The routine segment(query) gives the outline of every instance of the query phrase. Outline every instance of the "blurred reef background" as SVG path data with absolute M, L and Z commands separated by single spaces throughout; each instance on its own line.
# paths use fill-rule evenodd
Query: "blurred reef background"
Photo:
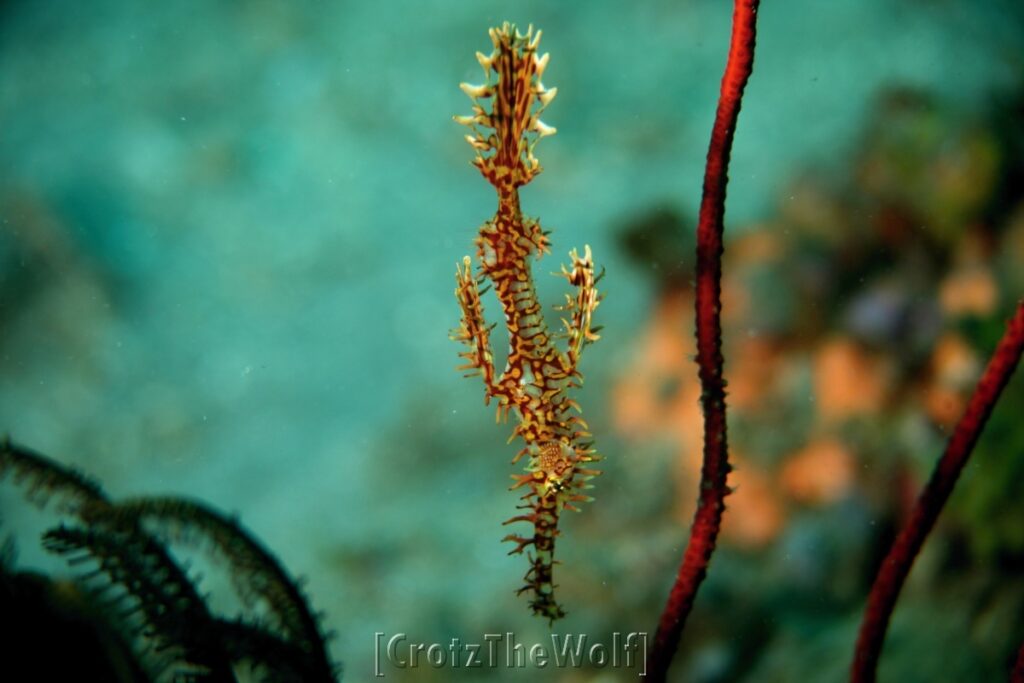
M 513 594 L 526 563 L 506 556 L 501 523 L 511 515 L 509 426 L 496 426 L 477 383 L 456 373 L 454 268 L 495 208 L 495 194 L 470 165 L 471 151 L 451 117 L 470 109 L 457 83 L 481 80 L 474 52 L 488 49 L 487 29 L 505 20 L 541 27 L 551 59 L 544 81 L 560 91 L 544 118 L 560 132 L 536 148 L 545 172 L 523 192 L 523 211 L 553 231 L 553 253 L 535 268 L 544 301 L 559 303 L 562 281 L 549 277 L 573 246 L 592 245 L 608 296 L 596 314 L 605 331 L 582 360 L 587 383 L 579 398 L 606 461 L 591 504 L 564 521 L 556 580 L 569 615 L 556 629 L 604 638 L 613 631 L 653 630 L 687 536 L 696 490 L 701 440 L 692 326 L 693 232 L 706 147 L 728 43 L 730 8 L 710 0 L 642 3 L 220 2 L 133 3 L 0 1 L 0 432 L 94 476 L 115 496 L 186 495 L 235 513 L 306 585 L 349 680 L 369 680 L 376 630 L 428 643 L 514 631 L 522 642 L 545 641 L 549 629 Z M 724 322 L 735 471 L 724 533 L 673 672 L 689 681 L 842 681 L 873 571 L 928 473 L 1024 287 L 1024 11 L 1018 1 L 798 0 L 762 3 L 755 69 L 740 116 L 727 203 Z M 1002 680 L 1024 631 L 1024 380 L 1013 379 L 903 593 L 882 659 L 882 681 Z M 9 483 L 0 487 L 0 533 L 17 541 L 20 564 L 62 570 L 30 533 L 38 524 Z M 482 672 L 426 669 L 388 672 L 394 680 L 476 680 Z M 532 680 L 620 680 L 616 671 L 543 671 L 526 674 Z M 523 680 L 524 672 L 497 670 L 487 680 Z

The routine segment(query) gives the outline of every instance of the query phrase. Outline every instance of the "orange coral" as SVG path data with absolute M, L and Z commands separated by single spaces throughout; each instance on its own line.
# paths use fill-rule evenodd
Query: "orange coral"
M 814 392 L 819 414 L 826 419 L 840 419 L 853 415 L 871 413 L 881 408 L 889 390 L 889 379 L 886 366 L 855 343 L 844 339 L 834 339 L 825 343 L 818 351 L 814 360 Z
M 823 438 L 812 441 L 789 457 L 779 476 L 781 487 L 794 499 L 801 502 L 813 504 L 827 504 L 837 501 L 850 491 L 856 478 L 854 457 L 842 443 L 832 438 Z
M 987 316 L 992 314 L 998 302 L 999 296 L 999 289 L 991 270 L 983 266 L 976 265 L 958 268 L 944 279 L 940 286 L 939 300 L 944 311 L 953 316 L 969 315 Z

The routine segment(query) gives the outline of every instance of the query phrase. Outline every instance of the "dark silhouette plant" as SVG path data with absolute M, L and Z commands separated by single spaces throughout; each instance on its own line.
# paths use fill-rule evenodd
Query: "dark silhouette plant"
M 330 661 L 319 623 L 295 581 L 291 579 L 275 557 L 237 522 L 200 503 L 184 499 L 149 497 L 112 502 L 95 482 L 47 458 L 6 440 L 0 444 L 0 481 L 8 477 L 40 508 L 52 506 L 62 520 L 42 535 L 43 548 L 66 559 L 78 574 L 72 582 L 16 571 L 8 559 L 0 569 L 0 613 L 17 640 L 9 651 L 44 680 L 68 680 L 71 671 L 77 680 L 234 682 L 239 667 L 248 667 L 259 680 L 301 683 L 337 680 L 340 669 Z M 167 545 L 181 538 L 202 541 L 211 556 L 224 562 L 246 612 L 230 619 L 214 614 L 191 573 L 172 555 Z

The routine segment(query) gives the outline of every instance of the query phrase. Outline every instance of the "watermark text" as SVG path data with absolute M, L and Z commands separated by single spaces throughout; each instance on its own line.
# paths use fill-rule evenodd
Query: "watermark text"
M 443 668 L 593 668 L 600 669 L 607 668 L 633 670 L 640 676 L 646 675 L 647 632 L 613 632 L 607 640 L 595 639 L 586 634 L 551 634 L 550 641 L 528 643 L 520 642 L 514 632 L 498 633 L 486 633 L 477 639 L 452 638 L 446 643 L 428 643 L 411 640 L 406 633 L 375 632 L 374 637 L 374 675 L 379 678 L 385 677 L 390 669 Z

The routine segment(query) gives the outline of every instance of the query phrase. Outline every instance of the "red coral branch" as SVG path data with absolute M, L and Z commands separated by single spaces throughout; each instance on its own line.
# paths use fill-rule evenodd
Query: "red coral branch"
M 1018 652 L 1014 667 L 1010 676 L 1010 683 L 1024 683 L 1024 644 L 1022 644 Z
M 743 92 L 753 67 L 758 0 L 735 0 L 731 42 L 707 158 L 697 237 L 696 286 L 696 315 L 697 359 L 702 387 L 702 407 L 704 418 L 704 455 L 699 500 L 688 545 L 660 621 L 648 662 L 647 672 L 653 681 L 663 680 L 676 649 L 687 617 L 715 546 L 728 489 L 726 482 L 729 469 L 726 435 L 725 385 L 722 368 L 720 309 L 722 239 L 729 159 Z
M 869 683 L 875 681 L 877 665 L 889 620 L 901 588 L 926 537 L 937 519 L 978 439 L 980 434 L 1002 391 L 1018 364 L 1024 347 L 1024 301 L 1021 301 L 981 378 L 942 456 L 915 505 L 908 521 L 893 544 L 877 575 L 870 594 L 858 637 L 851 673 L 852 683 Z

